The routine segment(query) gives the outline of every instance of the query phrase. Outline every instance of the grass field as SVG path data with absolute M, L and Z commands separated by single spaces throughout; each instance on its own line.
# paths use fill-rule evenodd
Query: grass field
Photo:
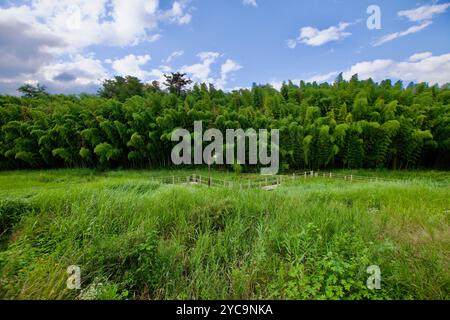
M 167 185 L 151 181 L 149 177 L 170 175 L 187 176 L 195 171 L 120 171 L 100 172 L 89 170 L 46 170 L 0 172 L 0 298 L 7 299 L 420 299 L 450 299 L 450 172 L 427 171 L 422 172 L 352 171 L 355 175 L 393 179 L 397 181 L 347 181 L 320 177 L 308 179 L 285 180 L 281 186 L 270 192 L 258 189 L 242 190 L 235 188 L 209 188 L 199 185 Z M 74 264 L 81 268 L 81 290 L 66 289 L 67 267 Z M 368 290 L 366 268 L 371 265 L 380 266 L 382 281 L 380 290 Z M 257 175 L 236 175 L 224 172 L 213 172 L 215 178 L 244 181 Z

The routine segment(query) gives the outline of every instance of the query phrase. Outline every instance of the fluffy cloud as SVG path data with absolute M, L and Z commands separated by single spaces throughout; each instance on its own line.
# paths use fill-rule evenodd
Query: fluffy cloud
M 433 15 L 442 13 L 446 11 L 450 6 L 450 3 L 444 3 L 446 4 L 426 5 L 422 6 L 415 9 L 407 10 L 402 11 L 398 12 L 398 16 L 407 18 L 411 21 L 415 22 L 419 22 L 424 20 L 428 20 L 432 19 Z
M 436 84 L 443 85 L 450 82 L 450 53 L 438 56 L 433 56 L 432 52 L 424 52 L 411 55 L 406 61 L 396 61 L 389 59 L 378 59 L 370 61 L 365 61 L 357 63 L 353 65 L 343 73 L 343 78 L 349 80 L 354 74 L 358 74 L 359 79 L 366 79 L 371 78 L 375 81 L 381 81 L 387 79 L 397 79 L 409 82 L 426 82 L 432 85 Z M 317 74 L 307 79 L 304 79 L 305 82 L 333 82 L 338 73 L 334 71 L 324 74 Z M 270 83 L 275 89 L 280 90 L 283 82 L 277 81 L 273 81 Z M 293 79 L 292 83 L 299 83 L 301 79 Z
M 342 22 L 336 26 L 332 26 L 326 29 L 320 30 L 316 28 L 310 26 L 304 27 L 300 29 L 300 35 L 295 39 L 287 40 L 287 44 L 289 48 L 293 49 L 300 43 L 302 43 L 311 46 L 320 46 L 329 42 L 334 41 L 341 40 L 351 35 L 351 33 L 345 31 L 352 23 Z
M 377 60 L 359 62 L 355 64 L 349 69 L 342 74 L 345 79 L 350 79 L 353 74 L 358 74 L 359 78 L 364 79 L 371 78 L 375 79 L 379 79 L 386 78 L 386 72 L 389 68 L 393 66 L 394 61 L 387 59 L 375 59 Z
M 159 0 L 135 0 L 131 1 L 119 0 L 61 0 L 57 1 L 47 0 L 32 0 L 30 6 L 15 6 L 8 8 L 0 8 L 0 16 L 14 17 L 18 21 L 29 25 L 34 28 L 45 30 L 53 36 L 66 40 L 68 48 L 74 50 L 100 44 L 120 46 L 132 45 L 144 41 L 154 41 L 159 38 L 159 34 L 150 32 L 157 30 L 159 22 L 165 21 L 169 23 L 186 24 L 191 21 L 191 14 L 185 13 L 186 7 L 185 2 L 175 1 L 169 10 L 159 10 Z
M 188 24 L 190 23 L 192 18 L 191 14 L 187 13 L 185 13 L 186 3 L 185 1 L 181 2 L 179 1 L 175 1 L 172 6 L 172 8 L 163 15 L 165 19 L 168 19 L 171 23 L 175 23 L 181 25 Z
M 130 75 L 137 77 L 145 82 L 150 82 L 154 80 L 158 81 L 162 83 L 165 81 L 164 73 L 165 74 L 173 71 L 171 66 L 167 65 L 161 65 L 148 71 L 148 70 L 143 67 L 148 64 L 151 60 L 150 55 L 138 56 L 132 54 L 119 59 L 117 59 L 111 62 L 113 70 L 118 74 L 123 76 Z
M 168 72 L 170 72 L 170 70 L 164 70 L 164 68 L 155 68 L 150 71 L 148 75 L 151 79 L 151 80 L 155 80 L 161 82 L 159 83 L 164 83 L 165 79 L 164 74 Z
M 51 62 L 44 65 L 35 72 L 31 74 L 24 73 L 6 77 L 0 76 L 0 92 L 11 94 L 17 94 L 16 89 L 24 83 L 28 83 L 32 84 L 41 83 L 45 84 L 50 92 L 67 93 L 71 94 L 84 92 L 91 93 L 95 93 L 102 81 L 108 76 L 108 72 L 103 66 L 101 61 L 94 58 L 94 57 L 77 54 L 64 61 Z
M 243 67 L 236 62 L 230 59 L 227 59 L 225 63 L 221 66 L 221 74 L 226 76 L 227 75 L 232 72 L 238 71 L 239 70 Z
M 305 80 L 305 82 L 315 82 L 320 83 L 328 81 L 332 79 L 337 76 L 338 72 L 332 71 L 334 72 L 332 72 L 325 74 L 317 74 Z
M 103 79 L 108 75 L 101 62 L 101 61 L 89 56 L 75 55 L 73 60 L 49 64 L 41 68 L 38 73 L 38 78 L 48 82 L 53 81 L 66 83 L 70 82 L 84 86 L 96 84 L 100 84 Z
M 228 80 L 230 74 L 234 72 L 239 71 L 243 67 L 238 63 L 232 59 L 228 59 L 220 66 L 219 76 L 214 77 L 212 67 L 222 55 L 217 52 L 202 52 L 197 55 L 202 62 L 191 65 L 186 65 L 181 68 L 181 72 L 186 73 L 196 82 L 205 83 L 209 83 L 213 84 L 217 87 L 225 90 Z
M 146 65 L 151 59 L 150 55 L 138 56 L 131 54 L 119 59 L 117 59 L 112 62 L 112 67 L 115 72 L 120 75 L 124 76 L 129 75 L 137 77 L 141 79 L 146 79 L 148 75 L 148 72 L 142 69 L 141 70 L 141 66 Z
M 110 14 L 111 20 L 98 24 L 98 28 L 103 29 L 102 31 L 104 36 L 99 39 L 100 42 L 122 46 L 130 45 L 136 44 L 150 37 L 149 32 L 157 27 L 158 21 L 157 11 L 158 9 L 158 0 L 137 0 L 131 1 L 113 0 L 113 8 Z
M 135 0 L 131 1 L 121 0 L 31 0 L 22 4 L 0 5 L 0 54 L 2 58 L 0 62 L 0 92 L 11 92 L 12 87 L 17 87 L 25 81 L 44 81 L 48 88 L 72 85 L 84 86 L 98 83 L 98 79 L 106 73 L 102 65 L 91 56 L 81 59 L 88 48 L 95 45 L 118 46 L 123 47 L 156 40 L 160 37 L 158 32 L 161 22 L 182 25 L 190 23 L 192 17 L 187 11 L 187 0 L 174 1 L 169 9 L 164 10 L 159 7 L 159 0 Z M 110 62 L 115 72 L 122 74 L 134 74 L 138 76 L 147 75 L 140 67 L 146 57 L 129 56 Z M 89 61 L 96 62 L 89 65 L 95 69 L 82 72 L 78 68 L 74 73 L 74 65 Z M 70 69 L 69 72 L 61 71 L 64 64 Z M 55 70 L 59 70 L 59 74 L 53 74 Z
M 398 14 L 399 17 L 405 17 L 409 20 L 413 22 L 417 22 L 418 24 L 407 29 L 407 30 L 391 33 L 386 35 L 382 37 L 378 40 L 372 43 L 373 47 L 379 46 L 383 44 L 408 35 L 416 33 L 425 29 L 432 24 L 432 19 L 435 14 L 444 13 L 450 6 L 450 2 L 445 4 L 435 5 L 427 5 L 419 7 L 415 9 L 399 11 Z
M 334 71 L 324 74 L 316 74 L 305 79 L 305 78 L 300 79 L 300 78 L 291 79 L 291 82 L 295 84 L 299 84 L 302 80 L 306 82 L 310 82 L 310 83 L 314 82 L 321 83 L 328 81 L 328 82 L 334 80 L 334 79 L 338 74 L 339 73 Z M 282 86 L 283 82 L 281 81 L 276 81 L 274 80 L 269 83 L 274 89 L 280 90 Z
M 222 64 L 220 73 L 220 77 L 221 78 L 216 81 L 216 86 L 221 89 L 225 89 L 228 79 L 229 74 L 240 70 L 243 68 L 240 64 L 233 60 L 229 59 L 227 59 L 225 63 Z
M 169 55 L 170 56 L 166 59 L 162 61 L 165 63 L 170 63 L 174 58 L 179 57 L 183 55 L 184 55 L 184 51 L 182 50 L 178 50 L 180 51 L 175 51 Z
M 432 57 L 432 52 L 428 52 L 430 51 L 426 52 L 420 53 L 413 54 L 413 55 L 409 57 L 409 61 L 414 62 L 426 59 L 427 58 Z
M 186 65 L 181 68 L 181 72 L 189 74 L 193 79 L 194 81 L 199 82 L 213 83 L 214 79 L 210 76 L 212 71 L 211 69 L 211 65 L 216 62 L 217 58 L 219 58 L 220 54 L 216 52 L 202 52 L 198 54 L 198 56 L 202 62 L 191 65 Z
M 376 81 L 380 81 L 387 78 L 396 79 L 400 79 L 404 81 L 422 82 L 426 82 L 431 85 L 436 84 L 442 85 L 446 83 L 450 83 L 450 54 L 445 54 L 438 56 L 434 56 L 429 52 L 411 55 L 408 60 L 399 62 L 389 59 L 381 59 L 370 61 L 361 62 L 354 65 L 343 73 L 344 79 L 349 79 L 352 75 L 357 73 L 360 79 L 372 78 Z
M 256 0 L 243 0 L 243 4 L 247 6 L 250 6 L 257 7 L 258 5 Z
M 418 32 L 426 28 L 433 23 L 430 21 L 426 21 L 418 25 L 414 26 L 413 26 L 404 31 L 392 33 L 384 36 L 382 37 L 378 40 L 372 43 L 372 46 L 376 47 L 381 45 L 387 42 L 392 41 L 398 38 L 411 34 Z
M 7 17 L 0 14 L 0 77 L 15 77 L 21 74 L 31 74 L 37 72 L 41 66 L 52 61 L 53 57 L 52 51 L 65 46 L 65 42 L 59 38 L 39 29 L 34 29 L 27 24 Z

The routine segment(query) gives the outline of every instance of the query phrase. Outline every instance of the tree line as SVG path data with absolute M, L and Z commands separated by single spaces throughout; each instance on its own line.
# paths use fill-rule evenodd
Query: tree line
M 281 170 L 345 168 L 384 168 L 401 169 L 424 168 L 450 168 L 450 85 L 430 86 L 425 83 L 404 85 L 400 80 L 393 84 L 390 79 L 377 83 L 371 80 L 359 80 L 356 74 L 347 82 L 340 74 L 333 83 L 299 83 L 285 82 L 279 91 L 269 85 L 254 85 L 250 88 L 226 92 L 217 89 L 211 84 L 196 84 L 187 89 L 191 82 L 185 74 L 173 73 L 166 76 L 165 88 L 157 81 L 145 84 L 135 77 L 117 77 L 105 81 L 97 95 L 52 95 L 45 92 L 45 87 L 25 85 L 19 89 L 22 97 L 0 95 L 0 169 L 81 167 L 112 168 L 159 168 L 172 166 L 170 155 L 175 142 L 171 142 L 171 133 L 178 128 L 184 128 L 192 132 L 194 121 L 202 121 L 207 127 L 220 129 L 280 129 L 280 156 Z M 232 168 L 240 170 L 257 170 L 256 166 L 241 166 L 237 164 Z

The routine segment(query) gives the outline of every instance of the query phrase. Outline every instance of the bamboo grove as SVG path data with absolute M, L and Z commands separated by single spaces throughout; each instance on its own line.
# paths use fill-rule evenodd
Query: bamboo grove
M 227 92 L 215 89 L 213 85 L 197 84 L 189 90 L 162 90 L 156 82 L 145 86 L 138 79 L 131 77 L 105 81 L 98 95 L 50 95 L 41 90 L 18 97 L 0 95 L 0 169 L 80 167 L 113 168 L 158 168 L 172 166 L 170 156 L 173 145 L 171 134 L 177 127 L 192 130 L 194 121 L 198 120 L 219 130 L 243 128 L 280 129 L 280 157 L 282 170 L 348 168 L 389 168 L 398 169 L 425 168 L 450 168 L 450 86 L 429 86 L 425 83 L 404 85 L 400 81 L 393 84 L 389 79 L 376 84 L 372 79 L 362 81 L 355 75 L 347 82 L 340 75 L 334 83 L 284 83 L 279 91 L 268 85 L 255 85 L 250 89 Z M 238 170 L 254 170 L 254 167 L 243 167 Z

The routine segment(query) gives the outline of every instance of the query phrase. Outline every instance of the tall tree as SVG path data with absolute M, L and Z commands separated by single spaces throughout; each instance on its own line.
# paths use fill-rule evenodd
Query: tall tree
M 29 84 L 25 84 L 18 88 L 17 90 L 21 93 L 23 97 L 31 98 L 35 98 L 40 96 L 44 96 L 48 95 L 47 90 L 46 92 L 46 87 L 38 83 L 36 86 Z
M 98 93 L 101 97 L 111 99 L 115 99 L 121 102 L 123 102 L 130 98 L 134 96 L 142 96 L 144 91 L 144 85 L 138 78 L 131 76 L 122 77 L 120 76 L 115 76 L 114 79 L 109 79 L 104 81 L 101 88 Z
M 166 79 L 164 83 L 168 88 L 171 93 L 174 93 L 179 96 L 183 93 L 185 88 L 190 84 L 192 83 L 192 80 L 186 77 L 188 75 L 185 73 L 176 72 L 176 73 L 165 74 L 164 76 Z

